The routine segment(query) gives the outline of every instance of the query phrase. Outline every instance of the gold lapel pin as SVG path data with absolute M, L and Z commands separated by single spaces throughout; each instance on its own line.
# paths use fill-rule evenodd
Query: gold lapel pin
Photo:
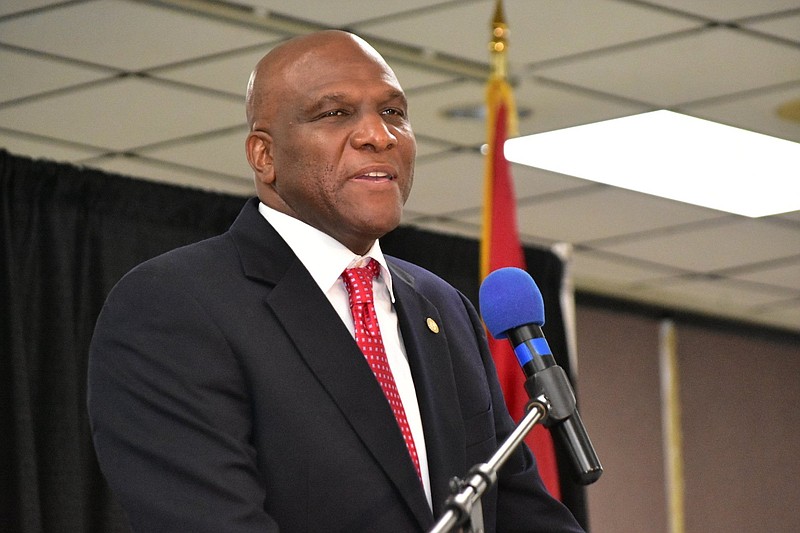
M 426 322 L 428 327 L 433 333 L 438 334 L 440 330 L 438 325 L 435 321 L 435 320 L 429 317 L 426 320 Z

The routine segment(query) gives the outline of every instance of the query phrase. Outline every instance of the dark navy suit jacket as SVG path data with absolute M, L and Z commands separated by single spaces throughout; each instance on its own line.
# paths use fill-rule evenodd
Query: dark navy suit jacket
M 257 199 L 250 200 L 226 234 L 164 254 L 135 268 L 111 291 L 97 324 L 90 352 L 89 405 L 94 441 L 102 469 L 136 532 L 166 531 L 246 533 L 267 532 L 407 532 L 428 530 L 441 514 L 451 476 L 463 476 L 472 465 L 486 461 L 514 426 L 503 402 L 481 323 L 472 305 L 455 289 L 425 269 L 388 257 L 396 298 L 396 309 L 419 401 L 428 456 L 434 506 L 432 514 L 387 401 L 348 330 L 291 249 L 257 211 Z M 497 487 L 482 500 L 487 531 L 581 531 L 569 512 L 545 492 L 528 449 L 516 453 L 502 473 Z M 426 325 L 430 317 L 440 327 L 437 333 Z

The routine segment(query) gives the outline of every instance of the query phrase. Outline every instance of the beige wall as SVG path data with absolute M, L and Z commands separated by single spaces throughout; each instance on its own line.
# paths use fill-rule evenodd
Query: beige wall
M 677 319 L 676 323 L 682 417 L 685 488 L 685 529 L 686 533 L 745 532 L 793 533 L 800 530 L 796 515 L 800 510 L 800 344 L 796 338 L 688 319 Z M 603 464 L 605 474 L 587 490 L 592 533 L 668 532 L 663 460 L 658 360 L 660 319 L 646 313 L 615 309 L 610 305 L 578 304 L 577 316 L 580 412 Z

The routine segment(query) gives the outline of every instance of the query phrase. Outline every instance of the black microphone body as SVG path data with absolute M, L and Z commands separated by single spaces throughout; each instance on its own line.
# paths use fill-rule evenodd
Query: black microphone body
M 563 368 L 557 365 L 540 327 L 535 324 L 527 324 L 508 330 L 507 334 L 527 379 L 525 386 L 531 400 L 544 395 L 549 405 L 547 416 L 544 421 L 544 425 L 552 430 L 557 440 L 567 447 L 572 462 L 576 479 L 580 484 L 587 485 L 596 481 L 602 475 L 602 467 L 578 412 L 574 392 Z

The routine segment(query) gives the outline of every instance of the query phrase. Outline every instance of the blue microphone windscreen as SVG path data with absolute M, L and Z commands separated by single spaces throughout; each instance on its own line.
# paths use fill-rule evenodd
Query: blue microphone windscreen
M 535 324 L 540 326 L 544 324 L 544 308 L 543 299 L 540 291 L 533 279 L 527 272 L 518 268 L 508 267 L 496 270 L 487 276 L 480 287 L 479 296 L 480 312 L 486 326 L 494 338 L 499 339 L 507 338 L 507 333 L 510 329 L 527 324 Z

